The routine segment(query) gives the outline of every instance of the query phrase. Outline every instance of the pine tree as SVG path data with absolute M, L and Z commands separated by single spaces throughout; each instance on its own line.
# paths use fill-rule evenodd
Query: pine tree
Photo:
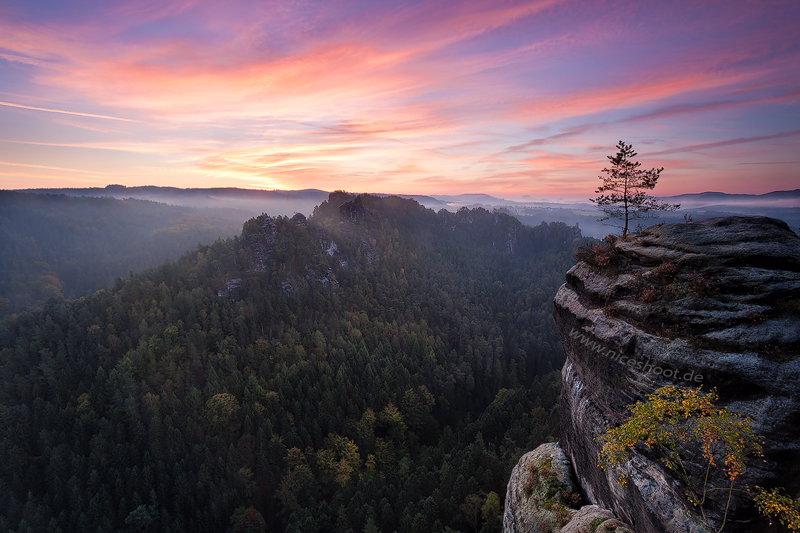
M 647 195 L 645 191 L 654 189 L 661 172 L 664 168 L 645 170 L 640 170 L 641 163 L 632 159 L 638 155 L 631 146 L 620 140 L 617 146 L 619 152 L 614 156 L 607 156 L 613 166 L 601 170 L 606 176 L 598 176 L 604 183 L 595 192 L 601 195 L 589 200 L 596 203 L 606 216 L 598 220 L 603 221 L 615 218 L 624 220 L 622 239 L 626 238 L 628 231 L 629 220 L 649 218 L 651 211 L 671 211 L 679 208 L 681 204 L 669 204 Z

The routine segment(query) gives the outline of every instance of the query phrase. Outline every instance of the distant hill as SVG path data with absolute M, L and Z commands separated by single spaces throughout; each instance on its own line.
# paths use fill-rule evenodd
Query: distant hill
M 414 200 L 425 207 L 436 210 L 443 209 L 447 209 L 451 205 L 446 201 L 432 196 L 422 195 L 407 195 L 403 194 L 393 195 L 379 193 L 375 193 L 372 195 L 380 197 L 396 196 L 402 198 Z
M 168 259 L 176 259 L 188 249 L 196 247 L 199 242 L 206 243 L 238 234 L 241 228 L 239 222 L 207 216 L 192 208 L 173 206 L 143 200 L 85 197 L 0 191 L 0 315 L 20 311 L 31 305 L 41 305 L 50 297 L 74 298 L 87 292 L 110 286 L 115 276 L 126 276 L 132 271 L 159 264 Z
M 176 205 L 218 209 L 212 216 L 234 220 L 241 223 L 250 218 L 265 213 L 275 216 L 290 216 L 298 212 L 310 216 L 315 206 L 326 200 L 329 193 L 315 189 L 292 191 L 268 191 L 231 188 L 185 189 L 152 186 L 132 187 L 110 185 L 104 188 L 70 189 L 36 189 L 28 192 L 44 192 L 83 196 L 111 196 L 117 198 L 139 198 Z M 484 194 L 465 193 L 457 195 L 427 195 L 401 194 L 396 196 L 412 199 L 430 209 L 455 211 L 462 207 L 483 207 L 508 213 L 519 218 L 525 224 L 535 226 L 542 222 L 563 222 L 571 225 L 580 224 L 584 236 L 602 237 L 614 229 L 597 221 L 602 213 L 588 201 L 589 193 L 585 202 L 554 202 L 522 196 L 511 200 Z M 697 220 L 719 216 L 742 215 L 762 215 L 784 220 L 793 228 L 800 227 L 800 189 L 786 191 L 776 191 L 759 195 L 712 192 L 686 194 L 663 198 L 669 202 L 682 204 L 681 210 L 670 213 L 655 213 L 656 217 L 641 222 L 643 227 L 661 222 L 680 222 L 685 215 Z M 389 194 L 374 192 L 375 196 L 385 197 Z
M 766 216 L 783 220 L 796 231 L 800 228 L 800 189 L 789 191 L 777 191 L 759 195 L 710 192 L 680 195 L 662 198 L 669 203 L 680 203 L 680 210 L 672 212 L 653 212 L 654 217 L 636 222 L 644 227 L 663 222 L 683 222 L 685 217 L 699 220 L 723 216 L 733 216 L 738 215 L 751 216 L 755 215 Z M 599 238 L 615 231 L 612 226 L 597 222 L 602 213 L 591 203 L 555 204 L 538 202 L 531 204 L 512 204 L 494 207 L 515 216 L 523 223 L 534 226 L 543 221 L 560 221 L 571 225 L 579 224 L 583 235 Z
M 294 191 L 245 189 L 233 188 L 192 188 L 184 189 L 172 187 L 145 186 L 127 187 L 120 185 L 109 185 L 103 188 L 28 189 L 21 192 L 41 194 L 62 194 L 74 196 L 110 197 L 120 199 L 131 198 L 154 201 L 168 204 L 198 208 L 219 208 L 234 210 L 229 216 L 241 222 L 251 217 L 267 213 L 273 216 L 291 216 L 298 212 L 309 216 L 315 206 L 328 198 L 328 192 L 315 189 L 298 190 Z
M 687 205 L 697 206 L 704 205 L 749 205 L 755 207 L 800 207 L 800 189 L 785 191 L 775 191 L 759 195 L 747 194 L 731 194 L 719 192 L 708 192 L 678 195 L 666 198 L 664 199 L 672 203 L 681 203 Z
M 460 194 L 458 195 L 435 195 L 434 198 L 451 204 L 472 205 L 487 205 L 491 206 L 500 205 L 513 205 L 520 202 L 511 201 L 484 194 Z

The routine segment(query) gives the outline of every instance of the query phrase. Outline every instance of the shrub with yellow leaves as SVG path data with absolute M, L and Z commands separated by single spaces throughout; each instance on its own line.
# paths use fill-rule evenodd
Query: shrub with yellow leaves
M 756 486 L 757 494 L 754 499 L 756 506 L 760 513 L 769 517 L 771 525 L 773 519 L 777 519 L 781 524 L 786 526 L 793 531 L 800 531 L 800 499 L 793 500 L 790 496 L 781 494 L 781 489 L 775 488 L 768 490 Z
M 708 522 L 705 509 L 709 493 L 718 490 L 728 490 L 728 498 L 719 532 L 724 528 L 736 480 L 745 472 L 747 457 L 762 455 L 762 438 L 754 433 L 751 419 L 739 416 L 725 408 L 718 408 L 714 404 L 718 397 L 715 390 L 705 393 L 701 390 L 666 386 L 649 395 L 648 400 L 629 406 L 631 417 L 620 426 L 606 430 L 599 439 L 602 444 L 598 466 L 604 469 L 627 462 L 629 451 L 640 444 L 658 454 L 662 463 L 686 482 L 688 500 L 698 508 L 704 520 Z M 712 469 L 720 468 L 729 482 L 727 487 L 711 487 Z M 693 471 L 687 454 L 698 451 L 702 454 L 703 471 Z M 617 479 L 624 487 L 626 480 L 624 474 Z M 702 479 L 702 484 L 692 480 Z

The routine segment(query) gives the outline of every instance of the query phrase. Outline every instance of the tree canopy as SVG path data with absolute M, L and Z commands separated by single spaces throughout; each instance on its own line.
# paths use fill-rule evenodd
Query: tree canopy
M 408 200 L 336 193 L 308 219 L 262 216 L 246 222 L 239 236 L 201 246 L 176 260 L 114 281 L 113 286 L 71 301 L 52 299 L 39 308 L 0 322 L 0 530 L 21 531 L 346 531 L 497 531 L 507 477 L 522 453 L 557 436 L 561 365 L 565 359 L 552 316 L 552 300 L 580 242 L 574 228 L 556 222 L 528 228 L 509 216 L 476 209 L 436 213 Z
M 664 168 L 646 170 L 640 169 L 641 163 L 632 159 L 638 155 L 633 149 L 631 144 L 625 144 L 621 139 L 617 146 L 618 151 L 616 155 L 607 157 L 611 163 L 611 167 L 602 169 L 604 176 L 598 176 L 604 183 L 595 191 L 599 196 L 589 200 L 596 204 L 607 215 L 599 221 L 605 221 L 613 218 L 622 220 L 622 238 L 626 239 L 629 229 L 629 220 L 648 218 L 655 211 L 671 211 L 679 208 L 681 204 L 669 204 L 648 195 L 647 191 L 654 189 L 660 175 Z
M 40 306 L 50 298 L 74 298 L 98 289 L 110 287 L 115 276 L 127 276 L 130 272 L 157 265 L 168 259 L 174 260 L 198 244 L 236 235 L 242 224 L 207 214 L 221 214 L 221 210 L 198 210 L 142 200 L 84 197 L 0 191 L 0 316 L 22 311 L 31 306 Z

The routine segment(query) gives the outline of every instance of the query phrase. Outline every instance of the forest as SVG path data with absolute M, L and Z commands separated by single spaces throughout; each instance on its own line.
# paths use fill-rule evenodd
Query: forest
M 0 316 L 22 311 L 31 306 L 39 306 L 52 297 L 76 298 L 97 289 L 111 286 L 115 276 L 128 276 L 130 272 L 157 265 L 168 259 L 174 260 L 187 250 L 196 247 L 198 243 L 210 243 L 221 237 L 229 237 L 239 233 L 241 224 L 220 216 L 225 211 L 211 209 L 199 210 L 134 199 L 119 200 L 107 197 L 101 198 L 0 191 Z
M 552 299 L 583 240 L 576 228 L 557 222 L 528 228 L 509 215 L 479 209 L 435 212 L 411 200 L 335 192 L 308 217 L 258 217 L 247 221 L 238 236 L 199 246 L 178 259 L 116 279 L 110 287 L 70 300 L 50 298 L 41 306 L 0 321 L 0 500 L 0 531 L 317 532 L 500 532 L 508 474 L 523 453 L 557 437 L 560 372 L 564 356 L 552 316 Z

